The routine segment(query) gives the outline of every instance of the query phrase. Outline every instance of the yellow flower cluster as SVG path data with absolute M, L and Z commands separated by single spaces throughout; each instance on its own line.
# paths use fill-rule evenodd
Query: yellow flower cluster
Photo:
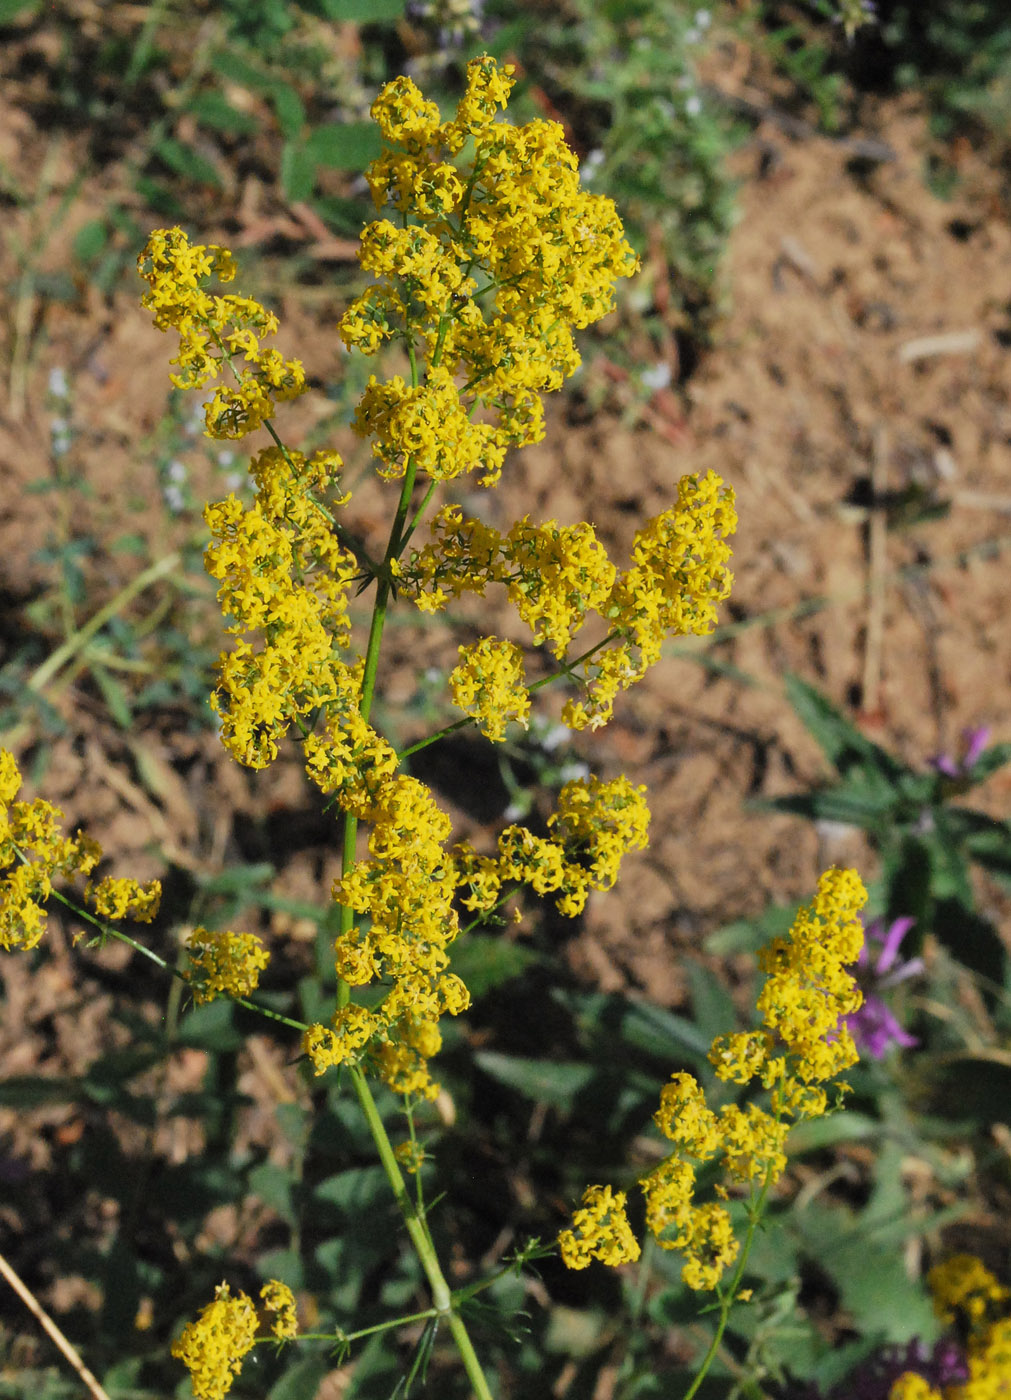
M 156 880 L 145 886 L 128 877 L 106 877 L 98 882 L 89 882 L 84 897 L 99 916 L 114 921 L 128 918 L 140 922 L 151 922 L 157 915 L 160 906 L 161 894 L 161 883 Z
M 974 1255 L 958 1254 L 932 1268 L 927 1280 L 937 1314 L 947 1324 L 956 1324 L 965 1340 L 968 1379 L 937 1389 L 917 1373 L 907 1371 L 894 1382 L 889 1393 L 889 1400 L 1001 1400 L 1011 1393 L 1011 1316 L 1006 1315 L 1011 1293 Z
M 211 931 L 199 925 L 189 936 L 186 945 L 190 963 L 183 973 L 192 986 L 195 1001 L 199 1005 L 209 1002 L 223 994 L 239 997 L 249 996 L 258 987 L 260 973 L 268 966 L 269 954 L 255 934 Z
M 289 1286 L 278 1280 L 269 1280 L 259 1292 L 266 1313 L 274 1315 L 269 1326 L 272 1334 L 278 1340 L 291 1340 L 297 1336 L 298 1328 L 295 1298 Z
M 341 464 L 335 453 L 318 452 L 308 460 L 301 454 L 268 447 L 255 458 L 250 469 L 257 488 L 254 504 L 246 509 L 233 494 L 204 510 L 213 537 L 204 557 L 208 573 L 219 582 L 218 597 L 224 612 L 234 619 L 227 630 L 238 640 L 219 661 L 219 682 L 210 702 L 221 718 L 223 742 L 238 761 L 260 769 L 276 758 L 278 741 L 296 718 L 336 700 L 348 687 L 347 667 L 337 660 L 335 649 L 349 644 L 348 592 L 357 568 L 353 555 L 341 546 L 329 514 L 317 499 L 330 489 Z
M 426 1061 L 442 1046 L 437 1022 L 442 1014 L 457 1015 L 469 1005 L 469 993 L 460 979 L 448 971 L 448 946 L 458 933 L 458 916 L 452 904 L 455 890 L 454 866 L 444 846 L 451 832 L 449 817 L 439 809 L 427 787 L 412 777 L 399 773 L 382 784 L 371 808 L 364 814 L 372 824 L 368 859 L 356 863 L 335 885 L 334 899 L 366 918 L 363 927 L 353 928 L 335 943 L 337 974 L 352 987 L 387 978 L 391 985 L 379 1007 L 370 1010 L 351 1004 L 338 1010 L 331 1030 L 314 1025 L 303 1040 L 317 1073 L 355 1057 L 369 1041 L 381 1076 L 397 1092 L 433 1098 L 439 1088 L 430 1079 Z
M 548 819 L 549 837 L 538 837 L 520 825 L 507 826 L 498 838 L 498 856 L 482 857 L 464 843 L 455 850 L 458 885 L 468 891 L 461 902 L 471 911 L 489 910 L 502 900 L 503 887 L 512 882 L 529 885 L 538 895 L 556 894 L 556 907 L 566 917 L 575 917 L 584 909 L 591 890 L 605 891 L 613 887 L 625 854 L 648 846 L 649 813 L 644 787 L 631 784 L 624 776 L 607 782 L 593 776 L 568 782 L 560 790 L 556 810 Z
M 45 906 L 57 876 L 69 881 L 89 876 L 103 856 L 99 843 L 80 833 L 73 837 L 65 836 L 61 828 L 63 812 L 42 798 L 29 802 L 15 800 L 23 779 L 13 754 L 0 748 L 0 873 L 0 948 L 6 951 L 34 949 L 45 932 L 47 913 Z M 157 915 L 162 889 L 157 879 L 144 887 L 133 880 L 107 877 L 97 882 L 87 883 L 85 898 L 99 916 L 112 920 L 129 917 L 149 923 Z
M 407 1140 L 395 1146 L 394 1153 L 397 1161 L 403 1170 L 410 1175 L 416 1175 L 426 1159 L 425 1149 L 417 1142 L 412 1140 Z
M 765 1027 L 759 1031 L 724 1035 L 713 1042 L 709 1057 L 719 1078 L 744 1085 L 756 1080 L 770 1093 L 770 1111 L 754 1103 L 725 1105 L 717 1114 L 709 1106 L 703 1089 L 691 1074 L 678 1072 L 663 1090 L 655 1122 L 675 1150 L 640 1182 L 646 1198 L 646 1224 L 663 1248 L 679 1250 L 686 1258 L 681 1277 L 690 1289 L 713 1289 L 740 1252 L 728 1209 L 719 1202 L 696 1203 L 697 1166 L 720 1156 L 726 1181 L 756 1191 L 766 1191 L 786 1169 L 785 1139 L 793 1122 L 823 1114 L 829 1105 L 822 1083 L 856 1061 L 856 1051 L 842 1018 L 859 1007 L 861 994 L 847 967 L 857 961 L 862 945 L 862 926 L 857 916 L 868 896 L 856 872 L 833 868 L 822 875 L 814 901 L 800 910 L 786 939 L 776 939 L 759 954 L 760 965 L 768 975 L 757 1002 Z M 568 1234 L 560 1236 L 563 1260 L 571 1267 L 583 1267 Z
M 614 1268 L 625 1262 L 635 1262 L 640 1257 L 641 1249 L 628 1221 L 625 1209 L 626 1193 L 612 1191 L 611 1187 L 589 1186 L 584 1193 L 581 1207 L 574 1212 L 572 1228 L 561 1233 L 559 1241 L 563 1258 L 568 1267 L 578 1270 L 587 1267 L 594 1258 Z
M 204 1307 L 196 1320 L 187 1324 L 171 1349 L 172 1355 L 183 1362 L 189 1371 L 194 1395 L 199 1400 L 222 1400 L 240 1372 L 243 1360 L 256 1344 L 258 1324 L 254 1302 L 244 1291 L 233 1298 L 226 1282 L 217 1287 L 214 1300 Z M 288 1286 L 276 1280 L 271 1280 L 260 1290 L 265 1310 L 276 1315 L 269 1332 L 277 1339 L 291 1339 L 297 1335 L 294 1297 Z
M 498 481 L 507 448 L 539 440 L 543 432 L 542 392 L 556 389 L 579 365 L 571 328 L 587 326 L 611 309 L 614 281 L 638 267 L 612 202 L 581 187 L 576 162 L 558 123 L 536 120 L 520 127 L 494 119 L 512 90 L 511 66 L 501 70 L 485 55 L 468 64 L 466 88 L 452 120 L 445 122 L 408 77 L 397 78 L 383 88 L 371 111 L 390 147 L 367 169 L 375 208 L 390 207 L 415 221 L 406 229 L 385 218 L 372 223 L 363 234 L 361 265 L 378 279 L 347 310 L 339 327 L 345 343 L 371 355 L 394 336 L 424 351 L 428 370 L 423 383 L 409 387 L 399 376 L 382 384 L 373 376 L 354 423 L 361 435 L 371 435 L 382 475 L 401 476 L 410 461 L 434 479 L 449 479 L 480 468 L 482 485 Z M 460 169 L 454 162 L 466 146 L 468 159 Z
M 427 1060 L 440 1049 L 439 1017 L 458 1014 L 469 1006 L 469 994 L 461 980 L 449 971 L 449 947 L 460 931 L 455 896 L 471 911 L 492 909 L 515 884 L 529 884 L 537 894 L 554 894 L 560 912 L 571 917 L 583 910 L 590 891 L 610 889 L 626 852 L 646 847 L 649 816 L 642 789 L 621 778 L 605 783 L 593 777 L 564 785 L 555 812 L 548 820 L 550 837 L 539 837 L 516 825 L 501 833 L 496 856 L 481 856 L 465 844 L 447 852 L 451 823 L 419 780 L 396 772 L 394 752 L 359 720 L 358 743 L 334 759 L 343 730 L 328 739 L 313 735 L 306 743 L 310 771 L 325 791 L 336 791 L 342 807 L 372 824 L 368 859 L 356 863 L 334 887 L 334 899 L 366 918 L 335 942 L 337 974 L 353 988 L 384 980 L 390 987 L 380 1005 L 368 1009 L 352 1002 L 338 1009 L 330 1026 L 312 1025 L 302 1040 L 316 1073 L 359 1059 L 367 1050 L 383 1079 L 397 1092 L 433 1098 L 439 1088 L 430 1078 Z
M 307 391 L 302 363 L 284 359 L 276 349 L 262 349 L 260 339 L 277 333 L 278 319 L 254 300 L 244 296 L 212 294 L 206 285 L 213 275 L 222 283 L 233 281 L 237 268 L 231 252 L 217 245 L 191 245 L 186 233 L 179 227 L 153 231 L 138 260 L 138 272 L 150 284 L 141 304 L 154 313 L 154 325 L 163 332 L 174 329 L 180 337 L 180 350 L 172 362 L 181 370 L 171 381 L 181 389 L 200 388 L 217 378 L 226 364 L 231 367 L 238 381 L 237 387 L 219 386 L 205 408 L 206 433 L 213 438 L 238 439 L 258 429 L 272 415 L 276 402 L 291 399 Z M 241 354 L 244 365 L 236 369 L 234 359 Z
M 588 523 L 563 528 L 554 521 L 535 526 L 525 516 L 504 535 L 477 520 L 465 518 L 458 506 L 446 506 L 434 518 L 429 543 L 398 568 L 398 578 L 422 611 L 435 612 L 466 591 L 483 596 L 490 583 L 502 583 L 536 645 L 546 644 L 557 657 L 564 659 L 577 633 L 592 615 L 602 619 L 611 632 L 610 644 L 584 663 L 585 699 L 567 704 L 562 720 L 573 729 L 598 728 L 611 718 L 615 697 L 639 679 L 659 660 L 664 641 L 673 636 L 708 633 L 715 624 L 717 604 L 728 596 L 733 578 L 727 566 L 731 551 L 726 539 L 737 529 L 733 493 L 713 471 L 702 477 L 687 474 L 679 483 L 677 504 L 648 522 L 634 537 L 632 567 L 619 573 Z
M 1011 1293 L 975 1255 L 957 1254 L 934 1266 L 928 1274 L 927 1281 L 937 1315 L 944 1322 L 950 1324 L 962 1317 L 971 1328 L 977 1328 L 993 1315 L 996 1309 L 1011 1301 Z
M 516 721 L 526 728 L 530 709 L 530 699 L 526 685 L 522 651 L 514 643 L 493 637 L 484 637 L 478 643 L 459 647 L 460 663 L 449 675 L 449 686 L 453 701 L 458 707 L 475 719 L 482 733 L 493 742 L 504 741 L 506 722 Z

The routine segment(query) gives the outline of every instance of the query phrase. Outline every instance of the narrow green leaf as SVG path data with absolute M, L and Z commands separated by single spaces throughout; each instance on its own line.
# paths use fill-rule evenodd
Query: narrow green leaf
M 305 145 L 306 151 L 317 164 L 332 169 L 360 172 L 382 151 L 382 138 L 374 122 L 359 123 L 329 124 L 315 128 L 307 137 Z
M 296 1213 L 293 1202 L 292 1179 L 289 1171 L 272 1162 L 264 1161 L 250 1171 L 248 1179 L 250 1191 L 284 1220 L 291 1224 L 296 1224 Z
M 716 1036 L 733 1028 L 737 1022 L 737 1011 L 732 999 L 713 970 L 696 964 L 690 964 L 688 971 L 691 993 L 693 1020 L 703 1038 L 710 1043 Z
M 155 145 L 155 154 L 175 173 L 185 178 L 220 189 L 220 180 L 214 166 L 191 146 L 170 137 L 164 137 Z
M 475 1060 L 479 1067 L 492 1078 L 536 1101 L 567 1109 L 579 1092 L 588 1086 L 595 1076 L 597 1070 L 591 1065 L 578 1062 L 546 1061 L 512 1056 L 490 1051 L 476 1053 Z
M 244 1043 L 244 1038 L 235 1025 L 235 1005 L 223 997 L 193 1009 L 181 1022 L 178 1034 L 179 1044 L 219 1052 L 238 1050 Z
M 133 724 L 133 712 L 125 690 L 106 668 L 92 661 L 90 669 L 104 700 L 109 713 L 117 725 L 124 731 L 129 731 Z
M 10 1077 L 0 1082 L 0 1105 L 19 1110 L 26 1110 L 50 1104 L 71 1103 L 81 1100 L 84 1096 L 81 1080 L 73 1077 L 43 1078 L 33 1075 Z
M 231 105 L 221 93 L 213 91 L 198 93 L 187 105 L 187 111 L 194 116 L 201 125 L 230 134 L 240 135 L 255 132 L 260 125 L 255 118 Z
M 856 764 L 868 765 L 892 784 L 903 774 L 910 771 L 863 734 L 819 691 L 796 675 L 787 674 L 784 682 L 788 697 L 796 712 L 837 770 L 844 774 Z
M 273 88 L 270 94 L 275 110 L 282 135 L 288 141 L 292 141 L 299 136 L 306 121 L 306 115 L 304 106 L 297 92 L 286 84 L 277 83 Z
M 1011 743 L 1000 743 L 987 747 L 980 755 L 975 762 L 967 779 L 974 786 L 984 781 L 996 771 L 1011 762 Z
M 721 927 L 706 938 L 705 943 L 707 950 L 720 956 L 737 952 L 754 952 L 771 938 L 785 935 L 789 930 L 797 913 L 798 905 L 771 906 L 756 918 L 735 921 Z
M 219 74 L 253 91 L 270 94 L 277 85 L 276 78 L 261 71 L 231 50 L 221 50 L 214 55 L 210 66 Z
M 1005 877 L 1011 877 L 1011 827 L 1008 823 L 991 818 L 983 813 L 959 807 L 950 807 L 945 810 L 949 828 L 964 844 L 964 848 L 970 856 L 992 872 Z
M 41 0 L 0 0 L 0 25 L 8 25 L 18 16 L 28 19 L 36 13 L 41 5 Z
M 300 1357 L 285 1373 L 268 1392 L 268 1400 L 303 1400 L 307 1397 L 316 1395 L 322 1381 L 332 1368 L 332 1364 L 326 1355 L 309 1355 Z
M 384 1170 L 381 1166 L 369 1166 L 341 1172 L 319 1183 L 313 1190 L 314 1197 L 334 1205 L 343 1211 L 357 1215 L 366 1211 L 389 1208 L 392 1200 Z
M 104 218 L 91 219 L 79 229 L 73 240 L 73 248 L 75 256 L 82 261 L 88 263 L 92 262 L 104 251 L 108 241 L 108 227 Z
M 326 18 L 335 21 L 368 24 L 397 21 L 403 17 L 405 10 L 405 0 L 317 0 L 320 10 Z
M 310 198 L 314 190 L 316 178 L 316 163 L 307 152 L 304 146 L 289 140 L 282 149 L 280 165 L 281 182 L 287 198 L 293 201 L 304 201 Z

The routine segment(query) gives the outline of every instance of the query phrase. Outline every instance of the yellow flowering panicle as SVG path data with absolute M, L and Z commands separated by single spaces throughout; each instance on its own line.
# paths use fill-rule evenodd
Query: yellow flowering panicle
M 727 566 L 731 553 L 728 538 L 737 528 L 734 494 L 712 470 L 702 477 L 692 474 L 680 478 L 677 504 L 648 522 L 635 536 L 632 567 L 617 577 L 603 612 L 623 641 L 597 655 L 587 666 L 587 697 L 582 701 L 567 704 L 562 720 L 574 729 L 598 728 L 611 718 L 615 696 L 638 680 L 659 660 L 664 640 L 680 635 L 707 635 L 715 625 L 717 604 L 729 595 L 733 577 Z
M 213 275 L 226 284 L 234 279 L 237 267 L 231 252 L 217 245 L 191 245 L 186 233 L 179 227 L 153 231 L 138 261 L 139 273 L 150 284 L 141 304 L 154 313 L 154 325 L 161 331 L 176 330 L 180 338 L 180 350 L 171 363 L 179 365 L 179 373 L 171 376 L 173 384 L 182 389 L 201 388 L 230 365 L 238 381 L 237 387 L 219 386 L 205 409 L 206 432 L 211 438 L 238 439 L 258 429 L 274 412 L 275 403 L 296 397 L 307 390 L 303 366 L 297 361 L 284 359 L 277 350 L 261 348 L 261 340 L 277 332 L 277 318 L 251 298 L 210 293 L 206 285 Z
M 563 1260 L 570 1269 L 583 1269 L 594 1259 L 614 1267 L 626 1262 L 635 1262 L 640 1256 L 640 1247 L 629 1224 L 625 1210 L 626 1193 L 612 1191 L 610 1187 L 589 1186 L 584 1193 L 581 1207 L 574 1212 L 572 1229 L 561 1232 L 559 1242 Z
M 944 1400 L 943 1392 L 933 1387 L 926 1378 L 917 1373 L 910 1372 L 902 1375 L 893 1383 L 889 1391 L 889 1400 Z
M 388 205 L 414 221 L 407 229 L 382 218 L 363 233 L 361 265 L 378 279 L 347 310 L 339 326 L 345 343 L 371 355 L 395 335 L 424 350 L 428 369 L 422 383 L 371 380 L 354 421 L 357 432 L 371 437 L 382 475 L 403 476 L 408 462 L 440 481 L 479 469 L 484 486 L 498 480 L 507 448 L 539 440 L 544 430 L 540 393 L 557 388 L 579 366 L 570 328 L 587 326 L 611 309 L 614 282 L 638 267 L 611 200 L 584 190 L 560 124 L 538 120 L 521 127 L 494 119 L 509 97 L 513 70 L 484 55 L 468 64 L 466 89 L 448 123 L 408 77 L 384 86 L 371 111 L 390 147 L 366 171 L 377 211 Z M 466 143 L 469 157 L 463 169 L 454 164 Z
M 348 593 L 358 567 L 352 554 L 344 549 L 319 498 L 330 491 L 341 463 L 335 453 L 318 452 L 308 460 L 301 454 L 268 447 L 255 458 L 250 470 L 257 488 L 254 504 L 246 509 L 234 495 L 208 506 L 204 514 L 213 536 L 205 560 L 208 573 L 219 582 L 218 597 L 224 611 L 234 619 L 228 629 L 237 640 L 219 662 L 219 683 L 210 700 L 222 722 L 222 741 L 239 762 L 262 768 L 277 755 L 277 744 L 294 719 L 336 700 L 349 689 L 349 671 L 335 651 L 349 642 Z
M 727 540 L 737 527 L 733 493 L 713 471 L 704 478 L 690 473 L 679 481 L 677 505 L 651 520 L 635 537 L 632 566 L 620 575 L 588 523 L 560 527 L 554 520 L 537 526 L 524 517 L 504 535 L 476 520 L 464 518 L 459 506 L 444 507 L 432 521 L 430 543 L 415 551 L 397 574 L 421 611 L 435 612 L 466 591 L 483 596 L 489 584 L 503 583 L 521 619 L 530 627 L 534 645 L 545 645 L 562 660 L 588 619 L 597 616 L 611 630 L 610 642 L 582 664 L 585 698 L 567 702 L 563 722 L 575 729 L 602 727 L 612 716 L 615 697 L 638 680 L 660 659 L 664 641 L 674 636 L 709 633 L 715 624 L 717 604 L 728 596 L 733 578 L 727 566 L 731 551 Z
M 514 721 L 527 728 L 531 700 L 526 685 L 522 651 L 514 643 L 487 636 L 477 643 L 459 647 L 460 663 L 449 675 L 449 688 L 454 704 L 475 719 L 482 733 L 493 742 L 503 742 L 507 722 Z
M 354 987 L 386 978 L 390 985 L 385 998 L 373 1012 L 349 1004 L 338 1011 L 331 1028 L 313 1025 L 304 1037 L 303 1046 L 318 1073 L 357 1057 L 369 1041 L 379 1073 L 397 1092 L 433 1098 L 439 1089 L 429 1076 L 427 1061 L 442 1045 L 436 1022 L 442 1014 L 457 1015 L 469 1005 L 469 994 L 460 979 L 448 971 L 448 948 L 460 928 L 454 905 L 455 867 L 445 847 L 452 826 L 425 786 L 411 776 L 396 774 L 380 784 L 369 806 L 355 805 L 360 815 L 372 823 L 368 859 L 356 863 L 335 885 L 334 899 L 368 919 L 337 939 L 335 950 L 338 975 Z
M 969 1377 L 963 1384 L 947 1388 L 944 1400 L 1005 1400 L 1011 1390 L 1011 1318 L 1005 1317 L 982 1329 L 970 1339 L 967 1358 Z
M 944 1322 L 950 1324 L 963 1318 L 971 1331 L 983 1324 L 1011 1299 L 1011 1291 L 1001 1285 L 995 1275 L 975 1256 L 964 1253 L 954 1255 L 934 1266 L 926 1278 L 937 1316 Z
M 68 838 L 61 829 L 63 812 L 42 798 L 29 802 L 15 800 L 23 779 L 13 754 L 0 748 L 0 873 L 0 948 L 6 951 L 34 949 L 45 932 L 47 916 L 46 905 L 56 876 L 69 881 L 90 875 L 101 859 L 102 851 L 98 843 L 80 833 Z M 156 881 L 145 889 L 132 882 L 125 882 L 148 912 L 139 917 L 154 917 L 161 888 Z M 102 881 L 100 888 L 116 885 L 111 881 Z M 123 917 L 119 912 L 108 917 Z
M 214 1300 L 203 1308 L 197 1319 L 187 1324 L 170 1349 L 173 1357 L 182 1361 L 189 1371 L 194 1395 L 198 1400 L 220 1400 L 230 1389 L 241 1368 L 243 1360 L 255 1344 L 257 1325 L 256 1310 L 250 1297 L 242 1291 L 234 1298 L 225 1282 L 216 1287 Z
M 786 939 L 776 939 L 758 955 L 761 968 L 769 974 L 757 1001 L 764 1023 L 762 1030 L 718 1036 L 708 1055 L 719 1079 L 745 1085 L 756 1081 L 770 1093 L 770 1111 L 755 1103 L 725 1105 L 718 1113 L 709 1106 L 703 1089 L 691 1074 L 679 1071 L 664 1088 L 654 1122 L 675 1150 L 640 1182 L 646 1198 L 646 1223 L 662 1247 L 679 1251 L 686 1257 L 681 1276 L 688 1287 L 700 1290 L 714 1289 L 740 1252 L 728 1209 L 722 1203 L 696 1201 L 697 1165 L 719 1158 L 727 1182 L 765 1193 L 786 1169 L 785 1139 L 793 1122 L 823 1114 L 829 1105 L 821 1083 L 856 1061 L 856 1052 L 843 1019 L 860 1005 L 861 993 L 847 967 L 858 960 L 864 934 L 857 914 L 868 896 L 856 872 L 832 868 L 822 875 L 814 901 L 800 910 Z
M 171 1349 L 172 1355 L 183 1362 L 189 1371 L 194 1395 L 198 1400 L 222 1400 L 239 1374 L 244 1359 L 257 1342 L 258 1321 L 254 1303 L 246 1293 L 240 1292 L 233 1297 L 226 1282 L 216 1287 L 214 1300 L 203 1308 L 197 1319 L 187 1324 Z M 272 1279 L 260 1290 L 266 1312 L 276 1314 L 269 1330 L 276 1339 L 291 1339 L 297 1335 L 294 1297 L 288 1285 Z
M 245 998 L 257 989 L 260 974 L 268 965 L 269 955 L 259 938 L 252 933 L 218 932 L 197 926 L 189 936 L 186 945 L 190 961 L 184 975 L 191 984 L 196 1004 L 204 1004 L 223 994 Z
M 302 1044 L 316 1071 L 365 1061 L 398 1093 L 435 1095 L 427 1063 L 440 1047 L 439 1019 L 466 1009 L 468 990 L 449 970 L 449 949 L 459 930 L 459 906 L 486 912 L 517 882 L 554 897 L 562 913 L 578 915 L 591 891 L 611 888 L 624 853 L 645 847 L 648 813 L 642 794 L 625 781 L 566 785 L 545 838 L 515 826 L 504 832 L 494 857 L 449 847 L 450 821 L 421 782 L 399 771 L 396 752 L 369 722 L 376 656 L 351 653 L 348 597 L 357 579 L 378 580 L 386 609 L 390 585 L 432 611 L 460 593 L 501 583 L 534 636 L 561 657 L 590 615 L 621 633 L 611 594 L 621 580 L 590 525 L 536 525 L 525 519 L 502 535 L 449 505 L 438 516 L 431 544 L 403 561 L 412 530 L 400 515 L 382 566 L 349 549 L 336 515 L 350 499 L 338 490 L 339 457 L 325 451 L 308 458 L 274 441 L 251 464 L 256 499 L 249 507 L 233 495 L 206 508 L 212 539 L 205 557 L 233 638 L 212 697 L 225 746 L 243 765 L 266 767 L 293 723 L 302 731 L 306 772 L 347 820 L 369 824 L 368 855 L 345 870 L 332 893 L 345 912 L 335 947 L 335 967 L 345 986 L 381 988 L 382 1000 L 341 1005 L 329 1023 L 310 1026 Z M 385 85 L 371 111 L 388 146 L 366 173 L 378 216 L 362 233 L 360 263 L 373 278 L 339 324 L 345 344 L 371 356 L 393 340 L 406 351 L 411 376 L 370 377 L 353 424 L 370 441 L 380 479 L 437 482 L 473 474 L 488 487 L 499 479 L 507 451 L 543 436 L 543 393 L 558 389 L 580 364 L 572 333 L 602 317 L 612 306 L 614 283 L 638 267 L 611 200 L 585 191 L 558 123 L 499 120 L 512 86 L 511 72 L 486 56 L 469 63 L 465 91 L 447 122 L 408 77 Z M 264 423 L 276 403 L 305 389 L 302 366 L 261 345 L 277 328 L 276 318 L 250 298 L 210 291 L 210 278 L 233 281 L 236 262 L 222 247 L 192 245 L 180 228 L 153 233 L 139 263 L 157 328 L 179 333 L 177 386 L 200 389 L 230 368 L 238 386 L 218 387 L 206 413 L 211 436 L 241 436 Z M 502 741 L 508 722 L 526 724 L 531 706 L 520 648 L 512 641 L 489 637 L 463 648 L 450 683 L 454 700 L 493 741 Z M 197 997 L 252 990 L 266 954 L 250 935 L 197 933 L 191 945 Z M 679 554 L 657 525 L 654 591 L 662 592 L 673 568 L 693 595 L 720 592 L 701 533 L 685 525 Z M 711 532 L 729 532 L 729 515 L 710 504 Z M 697 488 L 688 514 L 701 521 Z

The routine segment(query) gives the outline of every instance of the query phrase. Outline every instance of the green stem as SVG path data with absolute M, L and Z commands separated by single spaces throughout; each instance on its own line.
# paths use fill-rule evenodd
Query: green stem
M 341 1331 L 334 1333 L 300 1333 L 291 1341 L 324 1341 L 332 1343 L 350 1343 L 375 1334 L 391 1330 L 417 1322 L 431 1319 L 440 1316 L 434 1307 L 408 1315 L 402 1316 L 349 1333 Z M 258 1338 L 257 1341 L 272 1341 L 274 1338 Z
M 93 925 L 105 936 L 113 938 L 125 944 L 183 983 L 190 985 L 189 980 L 181 969 L 170 964 L 159 955 L 121 930 L 114 927 L 81 907 L 57 890 L 52 890 L 52 896 L 80 919 Z M 285 1016 L 244 997 L 230 996 L 231 1001 L 264 1017 L 278 1022 L 302 1033 L 309 1029 L 308 1025 Z M 18 857 L 25 861 L 23 853 L 18 851 Z
M 558 669 L 530 684 L 527 689 L 531 695 L 564 677 L 571 678 L 574 668 L 584 663 L 614 640 L 620 634 L 613 632 L 570 662 L 563 663 Z M 475 723 L 474 717 L 466 716 L 407 747 L 398 751 L 398 762 L 448 736 Z
M 719 1317 L 714 1335 L 693 1382 L 681 1400 L 693 1400 L 719 1350 L 733 1304 L 745 1271 L 757 1228 L 760 1223 L 774 1175 L 771 1168 L 767 1173 L 758 1197 L 751 1204 L 748 1227 L 735 1271 L 728 1287 L 721 1295 L 719 1301 Z
M 39 692 L 69 659 L 84 648 L 109 620 L 121 612 L 132 599 L 160 578 L 175 571 L 180 563 L 179 553 L 172 553 L 157 561 L 135 577 L 48 657 L 28 678 L 27 687 L 34 691 Z
M 446 1321 L 452 1334 L 477 1400 L 494 1400 L 463 1320 L 455 1310 L 453 1296 L 443 1274 L 436 1251 L 425 1223 L 411 1198 L 364 1072 L 359 1066 L 351 1070 L 351 1079 L 407 1230 L 431 1288 L 435 1315 Z

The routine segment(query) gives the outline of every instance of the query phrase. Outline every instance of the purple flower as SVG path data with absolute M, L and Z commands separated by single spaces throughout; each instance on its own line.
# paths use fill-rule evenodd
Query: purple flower
M 968 1370 L 962 1350 L 952 1339 L 940 1339 L 929 1352 L 921 1341 L 913 1340 L 903 1345 L 893 1344 L 884 1347 L 831 1392 L 832 1400 L 887 1400 L 892 1386 L 901 1375 L 911 1371 L 923 1377 L 935 1389 L 958 1384 L 968 1379 Z
M 962 736 L 962 756 L 957 760 L 948 754 L 940 754 L 930 760 L 931 765 L 942 775 L 956 780 L 971 776 L 971 771 L 989 742 L 992 730 L 985 726 L 964 729 Z
M 864 1001 L 860 1008 L 846 1017 L 846 1022 L 858 1048 L 881 1060 L 890 1045 L 896 1044 L 903 1048 L 915 1046 L 919 1042 L 904 1030 L 879 993 L 923 971 L 923 960 L 919 957 L 903 961 L 899 960 L 899 949 L 903 939 L 915 923 L 914 918 L 902 917 L 891 923 L 885 931 L 883 920 L 876 920 L 866 927 L 864 945 L 859 956 L 857 976 L 864 992 Z M 878 948 L 872 961 L 871 944 Z

